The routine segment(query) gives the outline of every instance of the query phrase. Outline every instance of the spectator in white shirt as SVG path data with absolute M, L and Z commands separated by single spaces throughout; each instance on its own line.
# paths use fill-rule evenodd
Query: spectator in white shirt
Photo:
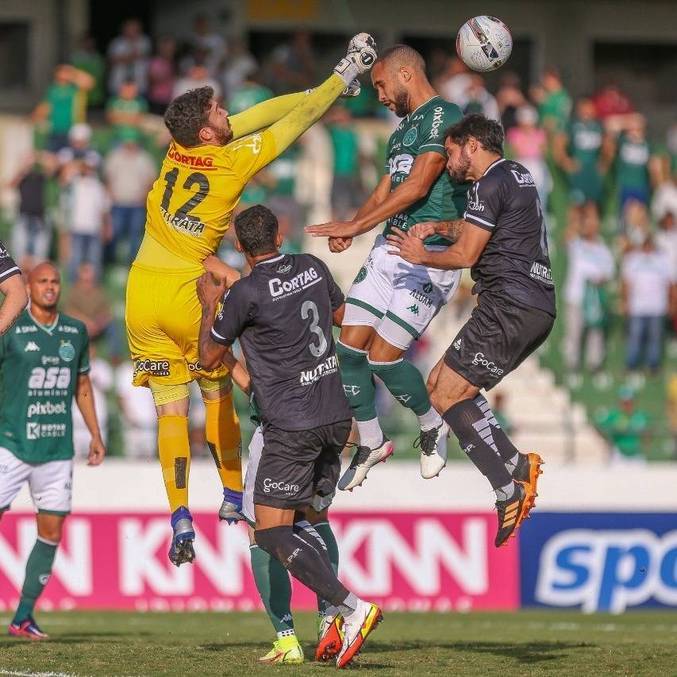
M 622 267 L 622 292 L 623 308 L 627 318 L 626 367 L 630 370 L 636 370 L 644 364 L 655 374 L 660 368 L 662 357 L 663 336 L 666 317 L 674 305 L 676 276 L 671 268 L 669 256 L 666 252 L 657 249 L 651 237 L 647 237 L 642 245 L 626 254 Z
M 440 94 L 444 99 L 457 105 L 462 109 L 465 107 L 468 101 L 467 92 L 472 83 L 472 77 L 467 67 L 461 59 L 457 57 L 451 57 L 448 61 L 447 66 L 444 73 L 440 76 L 437 87 Z
M 115 371 L 115 391 L 122 416 L 122 427 L 125 455 L 132 458 L 152 458 L 156 456 L 156 427 L 157 417 L 151 391 L 147 388 L 141 388 L 132 386 L 133 364 L 128 361 L 119 365 Z
M 602 367 L 606 355 L 605 314 L 603 304 L 603 286 L 612 279 L 614 272 L 614 261 L 611 251 L 599 235 L 599 219 L 595 205 L 590 202 L 584 210 L 578 230 L 568 242 L 568 268 L 564 291 L 566 311 L 565 357 L 568 368 L 576 371 L 582 367 L 582 353 L 584 348 L 587 368 L 594 371 Z
M 195 16 L 193 27 L 193 32 L 189 39 L 193 52 L 202 54 L 203 58 L 202 62 L 209 72 L 210 76 L 215 78 L 220 74 L 221 67 L 226 55 L 227 48 L 227 44 L 223 36 L 214 30 L 208 17 L 203 14 Z M 187 68 L 195 64 L 189 62 L 182 64 Z
M 133 80 L 136 84 L 140 93 L 145 94 L 147 90 L 149 59 L 152 51 L 150 38 L 143 34 L 141 22 L 137 19 L 131 18 L 123 23 L 120 35 L 113 40 L 108 48 L 109 74 L 108 86 L 111 94 L 116 94 L 124 82 Z
M 147 195 L 157 175 L 156 167 L 152 157 L 138 144 L 138 133 L 132 128 L 122 131 L 120 136 L 122 143 L 107 156 L 104 167 L 104 175 L 112 203 L 111 212 L 112 235 L 108 244 L 105 258 L 109 262 L 116 261 L 118 245 L 125 240 L 128 244 L 126 261 L 131 265 L 135 257 L 143 236 L 146 216 L 145 204 Z

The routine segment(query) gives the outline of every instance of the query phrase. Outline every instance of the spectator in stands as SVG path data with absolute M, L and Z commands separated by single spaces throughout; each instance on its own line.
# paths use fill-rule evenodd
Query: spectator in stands
M 249 87 L 255 86 L 269 93 L 265 98 L 270 98 L 273 92 L 259 83 L 259 64 L 249 51 L 243 38 L 239 37 L 231 41 L 222 77 L 224 86 L 225 98 L 232 102 L 238 95 Z M 244 107 L 248 107 L 255 104 L 250 104 Z M 233 112 L 230 106 L 229 111 Z
M 496 94 L 496 99 L 501 116 L 501 122 L 506 133 L 507 134 L 511 128 L 517 125 L 516 114 L 518 109 L 528 103 L 521 89 L 519 76 L 513 72 L 506 72 L 501 77 L 499 88 Z
M 147 89 L 148 63 L 151 53 L 151 40 L 144 34 L 141 22 L 135 18 L 131 18 L 122 23 L 121 34 L 110 43 L 108 50 L 109 72 L 108 88 L 111 94 L 116 94 L 124 83 L 131 80 L 136 84 L 138 92 L 145 93 Z
M 317 60 L 312 45 L 311 33 L 305 31 L 298 31 L 292 35 L 291 39 L 275 48 L 270 56 L 270 75 L 268 84 L 273 91 L 278 94 L 294 91 L 303 90 L 313 85 L 315 78 Z
M 471 85 L 472 81 L 472 76 L 468 68 L 460 58 L 455 56 L 449 58 L 445 70 L 439 79 L 437 89 L 443 98 L 458 105 L 462 110 L 467 102 L 467 92 Z
M 115 393 L 122 420 L 123 447 L 125 456 L 137 459 L 154 458 L 157 453 L 156 433 L 157 417 L 152 395 L 149 389 L 132 386 L 132 380 L 134 369 L 132 362 L 126 360 L 115 369 Z
M 143 236 L 146 214 L 145 205 L 147 194 L 157 174 L 156 166 L 151 155 L 139 145 L 139 136 L 135 129 L 127 129 L 120 135 L 121 144 L 110 152 L 105 161 L 104 174 L 106 184 L 112 204 L 111 211 L 112 234 L 106 248 L 105 261 L 110 262 L 116 261 L 120 243 L 126 241 L 128 245 L 126 261 L 130 266 L 136 254 Z
M 64 308 L 66 313 L 79 320 L 85 324 L 89 337 L 93 342 L 109 332 L 113 321 L 112 307 L 104 289 L 97 280 L 97 270 L 92 263 L 86 262 L 79 265 L 77 276 L 67 295 Z
M 258 73 L 252 73 L 234 89 L 230 90 L 230 98 L 228 108 L 229 114 L 237 114 L 247 109 L 272 97 L 273 93 L 270 89 L 261 84 L 258 78 Z
M 158 39 L 156 52 L 150 60 L 148 74 L 148 99 L 151 112 L 158 115 L 163 115 L 166 108 L 172 99 L 177 74 L 175 58 L 176 54 L 176 40 L 170 36 L 163 36 Z
M 660 182 L 655 191 L 652 199 L 651 208 L 652 215 L 655 221 L 659 222 L 663 220 L 668 214 L 677 215 L 677 166 L 671 174 L 667 174 L 665 178 Z
M 547 143 L 547 136 L 544 129 L 538 127 L 538 113 L 534 107 L 526 105 L 519 108 L 516 113 L 517 126 L 513 127 L 508 131 L 506 139 L 516 160 L 525 166 L 533 177 L 541 202 L 543 210 L 547 210 L 548 198 L 552 185 L 552 181 L 546 161 Z
M 474 72 L 470 77 L 470 82 L 465 94 L 465 99 L 466 103 L 463 107 L 463 111 L 465 115 L 476 113 L 483 115 L 488 118 L 493 120 L 500 121 L 500 111 L 495 97 L 489 93 L 485 86 L 484 77 Z
M 82 36 L 77 48 L 73 53 L 71 57 L 71 64 L 81 71 L 88 73 L 93 79 L 93 88 L 89 91 L 87 105 L 92 108 L 101 108 L 104 103 L 106 95 L 105 90 L 105 74 L 106 64 L 105 59 L 101 53 L 97 50 L 95 39 L 91 34 L 87 33 Z
M 148 111 L 148 103 L 139 93 L 138 86 L 134 80 L 128 80 L 120 86 L 116 96 L 109 100 L 106 110 L 107 120 L 113 129 L 116 141 L 120 141 L 121 136 L 129 131 L 140 131 L 144 121 L 144 117 Z
M 10 187 L 16 189 L 19 195 L 18 212 L 17 217 L 12 229 L 12 253 L 17 261 L 23 261 L 27 257 L 35 261 L 42 261 L 48 259 L 52 234 L 51 227 L 46 216 L 46 191 L 49 164 L 44 153 L 35 153 L 30 156 L 10 183 Z
M 201 59 L 200 64 L 206 68 L 210 77 L 217 78 L 221 70 L 227 51 L 227 44 L 223 36 L 213 29 L 213 23 L 207 15 L 200 14 L 195 17 L 193 24 L 193 32 L 188 40 L 193 54 L 201 54 Z M 191 67 L 196 63 L 185 63 L 186 70 Z
M 33 112 L 33 121 L 37 123 L 47 123 L 48 133 L 46 146 L 47 150 L 55 153 L 68 144 L 68 134 L 71 128 L 75 123 L 84 121 L 87 94 L 94 86 L 95 82 L 91 75 L 72 66 L 61 64 L 55 69 L 53 83 L 49 86 L 43 99 Z
M 655 236 L 656 245 L 659 250 L 666 254 L 670 263 L 670 270 L 677 280 L 677 218 L 673 212 L 666 212 L 659 223 L 659 229 Z M 677 336 L 677 308 L 673 305 L 670 309 L 670 317 L 673 329 L 673 333 Z
M 59 181 L 63 185 L 68 184 L 73 176 L 79 172 L 81 162 L 85 160 L 89 165 L 99 168 L 101 161 L 101 156 L 91 145 L 92 129 L 87 123 L 77 123 L 70 130 L 68 136 L 68 145 L 61 149 L 56 156 Z
M 71 180 L 67 188 L 66 201 L 66 226 L 70 236 L 70 260 L 68 265 L 70 280 L 75 281 L 80 265 L 85 262 L 91 263 L 96 271 L 96 277 L 100 276 L 102 264 L 102 252 L 103 240 L 109 230 L 109 199 L 104 185 L 97 176 L 96 167 L 86 160 L 79 162 L 79 171 Z
M 571 97 L 565 89 L 558 71 L 553 68 L 549 68 L 543 74 L 540 87 L 537 94 L 539 115 L 541 123 L 549 133 L 553 133 L 564 128 L 570 116 L 572 107 Z
M 213 78 L 206 67 L 202 63 L 198 62 L 189 69 L 185 76 L 178 79 L 175 83 L 172 97 L 176 97 L 190 90 L 206 86 L 212 87 L 214 93 L 214 98 L 221 99 L 222 95 L 222 91 L 221 86 L 217 79 Z
M 648 209 L 646 205 L 634 199 L 630 199 L 626 203 L 621 215 L 622 235 L 619 242 L 621 251 L 626 252 L 634 248 L 640 247 L 650 235 L 652 231 L 650 218 Z
M 564 297 L 566 305 L 566 333 L 564 338 L 566 363 L 569 370 L 578 371 L 583 365 L 583 353 L 587 368 L 593 372 L 602 368 L 606 355 L 606 329 L 608 318 L 608 306 L 605 286 L 614 277 L 614 262 L 612 253 L 599 235 L 599 220 L 597 208 L 593 202 L 588 202 L 580 214 L 580 222 L 567 232 L 567 274 L 564 290 Z
M 553 155 L 555 160 L 567 176 L 570 199 L 573 205 L 578 207 L 590 201 L 600 206 L 603 187 L 603 175 L 609 163 L 604 162 L 602 153 L 604 138 L 603 127 L 597 117 L 594 105 L 590 98 L 584 97 L 577 101 L 574 116 L 565 128 L 555 134 L 553 148 Z
M 332 110 L 329 117 L 328 131 L 331 139 L 333 151 L 333 180 L 331 192 L 333 219 L 339 221 L 346 221 L 352 218 L 357 208 L 362 204 L 363 196 L 360 167 L 360 159 L 359 138 L 349 111 L 343 106 L 339 105 Z
M 600 89 L 593 97 L 593 104 L 595 107 L 597 117 L 601 120 L 607 130 L 613 133 L 617 133 L 624 128 L 634 112 L 634 109 L 629 99 L 620 89 L 615 83 L 609 83 Z
M 636 462 L 643 462 L 642 443 L 648 429 L 649 418 L 645 412 L 636 408 L 634 392 L 629 387 L 623 386 L 619 391 L 619 404 L 615 407 L 599 411 L 595 417 L 596 424 L 609 443 L 611 451 L 610 458 L 611 463 Z
M 666 253 L 657 249 L 652 238 L 648 236 L 641 247 L 635 248 L 625 255 L 622 266 L 622 306 L 627 319 L 626 358 L 626 366 L 628 370 L 635 370 L 645 364 L 653 374 L 658 374 L 662 359 L 663 335 L 666 318 L 675 303 L 675 285 L 677 277 L 671 267 L 669 257 Z
M 107 445 L 109 428 L 108 395 L 113 385 L 113 371 L 108 361 L 98 356 L 96 346 L 90 342 L 89 356 L 90 360 L 90 369 L 89 373 L 96 405 L 96 415 L 104 442 Z M 76 456 L 80 458 L 88 457 L 91 436 L 78 407 L 73 407 L 73 440 Z

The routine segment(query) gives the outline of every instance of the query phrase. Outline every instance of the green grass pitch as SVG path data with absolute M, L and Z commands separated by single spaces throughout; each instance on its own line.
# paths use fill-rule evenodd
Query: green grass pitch
M 643 611 L 617 616 L 541 611 L 510 613 L 430 614 L 388 613 L 356 661 L 353 671 L 381 676 L 400 675 L 578 675 L 677 675 L 677 614 Z M 333 666 L 311 662 L 315 623 L 314 614 L 298 614 L 297 627 L 308 661 L 302 666 L 258 666 L 255 660 L 269 649 L 273 634 L 264 615 L 260 613 L 166 613 L 69 612 L 39 614 L 39 621 L 52 640 L 36 643 L 4 636 L 0 638 L 0 675 L 194 675 L 333 674 Z M 10 618 L 1 615 L 0 620 L 6 626 Z

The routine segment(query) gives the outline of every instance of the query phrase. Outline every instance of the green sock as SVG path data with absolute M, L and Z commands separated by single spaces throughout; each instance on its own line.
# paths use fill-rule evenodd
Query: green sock
M 294 631 L 294 624 L 290 606 L 291 602 L 291 585 L 288 572 L 278 560 L 274 558 L 264 550 L 256 545 L 250 545 L 250 551 L 251 565 L 257 589 L 273 627 L 277 633 Z
M 337 543 L 329 522 L 321 522 L 313 525 L 313 526 L 324 542 L 327 548 L 327 553 L 334 572 L 338 576 L 339 555 L 339 551 Z M 318 596 L 317 600 L 318 610 L 322 615 L 331 604 Z
M 370 370 L 366 352 L 357 350 L 347 346 L 337 340 L 336 349 L 344 390 L 356 421 L 367 421 L 376 418 L 375 397 L 375 386 L 372 374 Z
M 38 537 L 27 561 L 25 578 L 18 607 L 12 622 L 17 623 L 24 621 L 32 615 L 36 602 L 43 590 L 49 578 L 58 545 L 42 540 Z
M 420 372 L 411 362 L 403 358 L 394 362 L 368 362 L 372 374 L 378 376 L 393 396 L 404 406 L 414 411 L 417 416 L 421 416 L 430 411 L 431 404 L 424 380 Z

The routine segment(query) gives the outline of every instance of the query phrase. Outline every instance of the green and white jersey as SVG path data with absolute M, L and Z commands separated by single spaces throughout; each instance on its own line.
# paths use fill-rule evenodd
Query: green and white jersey
M 37 464 L 73 458 L 74 453 L 72 435 L 72 403 L 79 375 L 89 372 L 88 337 L 85 324 L 60 313 L 51 326 L 43 326 L 34 319 L 29 310 L 25 310 L 14 325 L 0 340 L 0 375 L 2 386 L 0 405 L 0 447 L 5 447 L 25 463 Z
M 446 101 L 438 95 L 432 98 L 407 115 L 401 122 L 389 139 L 385 171 L 390 175 L 392 191 L 407 179 L 418 156 L 428 152 L 434 152 L 446 157 L 444 145 L 444 131 L 463 117 L 458 105 Z M 455 184 L 445 170 L 440 175 L 426 196 L 413 204 L 404 212 L 396 214 L 387 221 L 384 235 L 388 234 L 393 227 L 406 231 L 417 223 L 429 221 L 446 221 L 459 219 L 463 217 L 469 183 Z M 435 235 L 425 240 L 426 244 L 450 244 L 447 239 Z

